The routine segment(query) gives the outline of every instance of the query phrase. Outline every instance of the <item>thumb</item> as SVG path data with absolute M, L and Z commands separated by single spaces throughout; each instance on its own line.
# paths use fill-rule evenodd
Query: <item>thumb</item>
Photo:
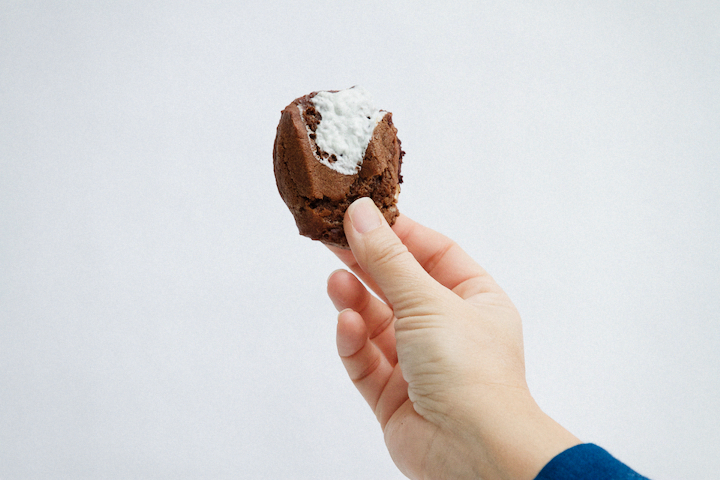
M 437 299 L 448 292 L 426 272 L 390 227 L 372 199 L 364 197 L 352 203 L 345 214 L 344 225 L 347 239 L 355 258 L 360 266 L 373 280 L 381 290 L 393 308 L 398 318 L 415 315 L 419 313 L 436 313 L 426 311 L 438 304 Z

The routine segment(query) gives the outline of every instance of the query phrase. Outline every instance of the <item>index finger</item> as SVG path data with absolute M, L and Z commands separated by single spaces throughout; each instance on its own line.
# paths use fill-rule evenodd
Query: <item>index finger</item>
M 478 293 L 501 291 L 490 275 L 479 265 L 454 241 L 436 231 L 422 225 L 401 213 L 392 228 L 423 268 L 437 281 L 463 298 L 467 298 Z M 331 248 L 338 258 L 356 273 L 373 291 L 384 299 L 383 294 L 372 279 L 359 267 L 351 251 L 335 248 Z
M 463 298 L 467 298 L 478 293 L 501 291 L 490 275 L 476 262 L 453 240 L 444 235 L 417 222 L 404 215 L 400 215 L 393 227 L 394 231 L 425 270 L 437 281 Z

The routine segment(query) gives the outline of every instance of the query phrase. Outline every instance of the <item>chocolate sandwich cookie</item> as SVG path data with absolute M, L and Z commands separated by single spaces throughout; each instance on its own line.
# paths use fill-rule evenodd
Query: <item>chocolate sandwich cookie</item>
M 346 90 L 314 92 L 296 99 L 282 111 L 273 151 L 275 177 L 280 195 L 292 213 L 300 234 L 330 245 L 349 248 L 343 229 L 343 217 L 348 206 L 359 197 L 371 197 L 389 223 L 393 224 L 399 213 L 397 203 L 402 177 L 400 173 L 403 154 L 391 113 L 376 109 L 366 91 L 358 86 Z

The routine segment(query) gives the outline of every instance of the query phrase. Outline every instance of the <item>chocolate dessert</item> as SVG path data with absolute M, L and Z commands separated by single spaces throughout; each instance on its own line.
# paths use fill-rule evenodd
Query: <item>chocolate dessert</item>
M 391 226 L 399 213 L 396 205 L 402 180 L 400 173 L 403 154 L 391 113 L 374 109 L 366 91 L 358 87 L 341 91 L 315 92 L 295 100 L 282 111 L 273 151 L 275 177 L 280 195 L 294 216 L 300 234 L 330 245 L 348 248 L 343 228 L 343 217 L 348 206 L 359 197 L 371 197 Z

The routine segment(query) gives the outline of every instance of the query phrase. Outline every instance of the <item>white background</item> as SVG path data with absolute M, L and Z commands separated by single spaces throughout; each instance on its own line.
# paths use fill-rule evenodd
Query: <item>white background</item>
M 323 246 L 298 235 L 291 216 L 277 193 L 272 172 L 272 146 L 280 110 L 296 97 L 317 90 L 363 85 L 380 107 L 392 111 L 406 155 L 400 208 L 404 213 L 458 240 L 506 289 L 524 317 L 528 380 L 540 406 L 583 440 L 599 444 L 636 469 L 656 479 L 711 479 L 720 471 L 720 3 L 716 1 L 488 2 L 82 2 L 0 1 L 0 479 L 180 478 L 399 479 L 374 418 L 346 377 L 334 349 L 335 312 L 325 293 L 326 276 L 341 264 Z

